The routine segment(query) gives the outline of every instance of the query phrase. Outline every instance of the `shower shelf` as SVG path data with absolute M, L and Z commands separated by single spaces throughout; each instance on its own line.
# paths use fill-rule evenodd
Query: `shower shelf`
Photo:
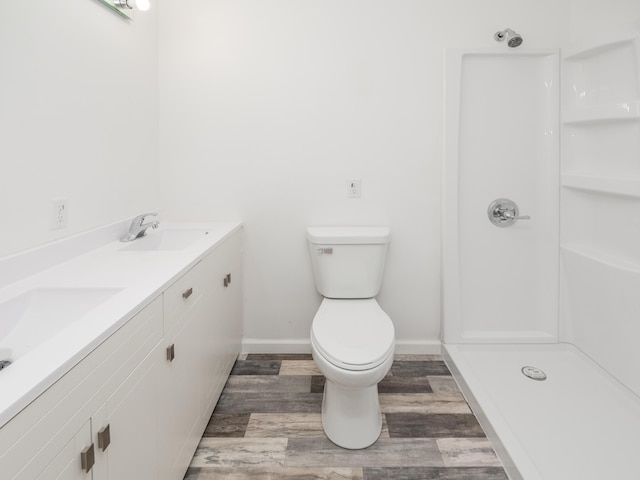
M 623 258 L 601 250 L 574 243 L 564 243 L 560 245 L 560 251 L 575 254 L 587 260 L 617 271 L 625 271 L 640 275 L 640 264 L 634 262 L 627 258 Z
M 615 121 L 636 121 L 640 120 L 640 101 L 634 101 L 626 103 L 609 104 L 591 107 L 567 109 L 562 112 L 562 123 L 567 125 L 574 124 L 597 123 Z
M 592 191 L 640 198 L 640 178 L 605 177 L 566 173 L 561 175 L 561 183 L 562 187 L 575 189 Z

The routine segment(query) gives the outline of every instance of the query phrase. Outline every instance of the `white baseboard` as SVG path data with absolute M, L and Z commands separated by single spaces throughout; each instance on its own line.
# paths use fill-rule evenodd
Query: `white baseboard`
M 441 340 L 424 340 L 418 341 L 396 340 L 395 354 L 426 355 L 437 355 L 441 354 Z
M 310 343 L 309 339 L 266 339 L 244 338 L 242 340 L 242 353 L 249 354 L 296 354 L 311 353 Z
M 298 354 L 311 353 L 310 342 L 308 338 L 302 339 L 266 339 L 244 338 L 242 341 L 242 353 L 247 354 Z M 441 354 L 441 344 L 440 340 L 427 340 L 417 341 L 397 340 L 395 354 Z

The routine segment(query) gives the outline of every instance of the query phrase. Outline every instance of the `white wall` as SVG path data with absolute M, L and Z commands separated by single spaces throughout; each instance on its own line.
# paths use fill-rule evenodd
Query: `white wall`
M 274 342 L 307 340 L 310 323 L 320 301 L 313 284 L 304 231 L 308 224 L 387 224 L 393 231 L 380 303 L 394 321 L 398 340 L 416 346 L 437 342 L 440 334 L 440 210 L 443 119 L 443 51 L 444 47 L 494 46 L 493 33 L 508 26 L 521 32 L 530 46 L 557 46 L 569 19 L 567 1 L 464 0 L 427 2 L 420 0 L 325 0 L 231 1 L 194 0 L 170 10 L 165 2 L 160 21 L 160 153 L 162 194 L 168 215 L 188 219 L 239 217 L 245 222 L 247 235 L 246 270 L 245 338 Z M 350 177 L 362 178 L 362 199 L 346 199 L 346 183 Z
M 440 182 L 442 155 L 442 52 L 444 47 L 492 46 L 494 31 L 510 26 L 522 33 L 530 46 L 557 46 L 568 27 L 575 36 L 604 21 L 612 24 L 637 15 L 637 0 L 393 0 L 251 0 L 240 2 L 230 0 L 154 1 L 154 8 L 132 22 L 125 21 L 95 0 L 21 0 L 4 4 L 0 18 L 0 201 L 4 204 L 0 256 L 126 218 L 164 204 L 166 216 L 185 219 L 243 218 L 247 232 L 246 337 L 258 339 L 306 339 L 311 319 L 320 300 L 313 288 L 303 229 L 308 224 L 332 223 L 389 224 L 394 231 L 381 303 L 394 319 L 400 341 L 420 343 L 438 340 L 440 316 Z M 49 231 L 50 199 L 69 198 L 69 228 Z M 347 200 L 346 179 L 363 178 L 363 198 Z M 160 10 L 161 91 L 158 115 L 157 17 Z M 161 120 L 159 156 L 157 147 L 157 118 Z M 155 187 L 159 157 L 161 189 Z
M 0 194 L 2 209 L 0 256 L 16 252 L 60 238 L 130 217 L 156 205 L 157 179 L 157 12 L 139 16 L 134 22 L 126 21 L 96 0 L 61 1 L 39 0 L 22 0 L 14 2 L 3 2 L 0 23 Z M 50 231 L 51 199 L 68 198 L 68 228 Z
M 568 25 L 572 41 L 593 37 L 593 34 L 632 24 L 637 25 L 638 20 L 640 20 L 640 3 L 636 0 L 570 0 L 571 7 L 571 18 Z

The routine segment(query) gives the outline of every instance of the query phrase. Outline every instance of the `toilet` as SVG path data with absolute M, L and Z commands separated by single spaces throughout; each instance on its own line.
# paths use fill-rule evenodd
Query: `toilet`
M 382 417 L 378 395 L 378 384 L 391 369 L 395 347 L 395 331 L 392 321 L 375 300 L 381 286 L 386 254 L 390 233 L 387 227 L 308 227 L 307 234 L 316 288 L 324 298 L 312 322 L 310 340 L 313 359 L 326 379 L 322 407 L 322 424 L 327 437 L 338 446 L 349 449 L 360 449 L 368 447 L 378 439 L 382 426 Z

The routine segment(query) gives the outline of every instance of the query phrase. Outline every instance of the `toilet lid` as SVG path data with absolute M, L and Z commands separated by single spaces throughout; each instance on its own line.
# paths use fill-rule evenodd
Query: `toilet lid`
M 313 321 L 311 329 L 311 340 L 320 354 L 334 365 L 349 370 L 364 370 L 376 367 L 387 359 L 393 352 L 395 345 L 395 333 L 393 324 L 391 320 L 374 299 L 331 299 L 325 298 L 322 303 Z

